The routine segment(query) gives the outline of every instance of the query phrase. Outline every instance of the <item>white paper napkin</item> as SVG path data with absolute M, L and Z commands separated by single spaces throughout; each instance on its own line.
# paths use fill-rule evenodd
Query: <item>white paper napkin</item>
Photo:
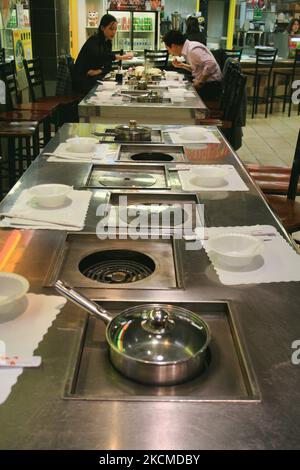
M 254 226 L 220 227 L 206 228 L 205 231 L 208 237 L 215 235 L 227 233 L 239 233 L 254 234 L 258 232 L 267 234 L 276 233 L 275 237 L 266 235 L 264 239 L 264 250 L 262 255 L 255 257 L 250 265 L 238 268 L 226 268 L 219 263 L 216 255 L 211 252 L 207 251 L 207 241 L 202 242 L 204 247 L 222 284 L 227 285 L 252 284 L 279 282 L 287 282 L 300 281 L 300 256 L 279 233 L 274 227 L 265 225 L 258 225 Z
M 110 160 L 117 156 L 118 149 L 111 149 L 111 144 L 96 144 L 96 151 L 92 153 L 84 153 L 74 152 L 70 151 L 68 143 L 62 143 L 55 149 L 56 150 L 52 153 L 58 155 L 56 156 L 54 155 L 47 158 L 47 162 L 57 162 L 64 163 L 69 162 L 76 163 L 89 162 L 93 162 L 97 163 L 109 158 Z
M 73 190 L 68 197 L 63 207 L 54 208 L 49 209 L 40 207 L 32 203 L 32 197 L 26 189 L 20 195 L 12 208 L 6 213 L 0 213 L 4 218 L 0 223 L 1 227 L 11 227 L 24 228 L 65 230 L 78 231 L 83 229 L 87 212 L 92 195 L 92 191 L 77 191 Z
M 189 171 L 178 171 L 179 178 L 182 186 L 182 189 L 186 191 L 198 192 L 203 191 L 248 191 L 249 189 L 239 175 L 235 168 L 231 165 L 205 165 L 205 167 L 213 167 L 228 168 L 228 175 L 226 178 L 226 184 L 221 186 L 215 187 L 202 187 L 192 184 L 190 180 L 196 174 L 196 170 L 203 167 L 203 165 L 193 165 Z
M 14 319 L 0 323 L 0 340 L 5 343 L 6 349 L 7 356 L 32 356 L 39 344 L 66 302 L 65 298 L 58 296 L 48 296 L 44 295 L 28 294 L 23 303 L 19 303 L 17 314 Z M 0 405 L 5 402 L 9 395 L 13 386 L 17 381 L 18 377 L 22 374 L 23 368 L 9 369 L 3 369 L 0 369 Z
M 219 139 L 215 136 L 212 132 L 208 131 L 203 132 L 198 138 L 192 140 L 188 139 L 188 140 L 183 138 L 180 134 L 178 130 L 173 129 L 172 131 L 172 129 L 167 131 L 171 139 L 174 144 L 182 144 L 203 143 L 220 143 Z

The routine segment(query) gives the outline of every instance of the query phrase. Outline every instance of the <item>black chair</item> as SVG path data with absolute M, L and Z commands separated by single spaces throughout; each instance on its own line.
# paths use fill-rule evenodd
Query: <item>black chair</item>
M 226 49 L 224 50 L 226 58 L 227 59 L 229 58 L 237 60 L 239 62 L 240 62 L 243 50 L 243 48 L 238 48 L 240 49 Z
M 47 96 L 46 91 L 42 62 L 40 57 L 29 60 L 24 59 L 23 62 L 28 84 L 30 98 L 33 103 L 39 103 L 45 105 L 53 105 L 57 107 L 56 122 L 56 128 L 66 122 L 64 118 L 65 112 L 65 107 L 76 105 L 82 99 L 82 95 L 68 96 Z
M 0 151 L 1 155 L 0 166 L 0 197 L 2 197 L 8 192 L 25 170 L 31 164 L 31 160 L 35 159 L 39 152 L 38 135 L 38 122 L 28 122 L 30 121 L 14 122 L 0 121 Z M 6 141 L 6 145 L 1 145 Z
M 283 196 L 269 194 L 265 196 L 270 206 L 280 219 L 283 225 L 290 234 L 299 230 L 300 230 L 300 203 L 296 201 L 297 190 L 299 182 L 300 168 L 300 130 L 299 132 L 290 177 L 287 194 Z
M 246 92 L 246 87 L 247 77 L 234 68 L 232 68 L 230 74 L 230 87 L 229 85 L 225 96 L 221 101 L 221 105 L 222 109 L 216 113 L 213 112 L 211 117 L 207 119 L 196 119 L 196 124 L 207 125 L 215 125 L 219 127 L 221 131 L 233 148 L 235 150 L 240 149 L 242 142 L 242 128 L 245 124 L 241 115 L 241 103 L 243 102 Z
M 160 69 L 164 69 L 167 68 L 169 55 L 167 50 L 155 50 L 145 49 L 144 52 L 144 60 L 150 62 L 152 66 Z
M 273 104 L 276 99 L 282 101 L 283 101 L 283 105 L 282 112 L 285 112 L 286 103 L 289 103 L 288 114 L 289 118 L 291 114 L 292 100 L 293 89 L 292 85 L 295 79 L 300 77 L 300 49 L 295 49 L 295 56 L 293 65 L 292 70 L 287 70 L 277 71 L 273 73 L 272 93 L 271 97 L 271 101 L 270 114 L 273 110 Z M 276 83 L 276 78 L 282 78 L 284 81 L 284 95 L 275 95 Z M 298 106 L 298 116 L 300 112 L 300 103 Z
M 15 64 L 13 60 L 9 63 L 3 64 L 0 65 L 0 78 L 5 83 L 6 91 L 6 111 L 0 113 L 0 121 L 37 121 L 39 125 L 43 125 L 43 137 L 42 142 L 45 146 L 49 141 L 51 137 L 51 115 L 52 107 L 48 110 L 36 110 L 31 103 L 26 106 L 25 110 L 20 103 L 21 99 L 20 93 L 17 84 L 15 72 Z
M 271 102 L 270 89 L 271 78 L 273 67 L 277 53 L 277 49 L 272 49 L 256 48 L 256 56 L 255 71 L 245 71 L 244 73 L 248 76 L 253 76 L 253 95 L 248 96 L 248 100 L 252 101 L 252 119 L 257 112 L 258 108 L 258 104 L 265 104 L 265 117 L 269 116 L 268 115 L 268 107 Z M 265 92 L 265 96 L 260 96 L 260 91 L 261 81 L 263 77 L 266 81 Z
M 0 51 L 0 64 L 4 64 L 6 59 L 5 49 L 3 48 L 1 48 Z

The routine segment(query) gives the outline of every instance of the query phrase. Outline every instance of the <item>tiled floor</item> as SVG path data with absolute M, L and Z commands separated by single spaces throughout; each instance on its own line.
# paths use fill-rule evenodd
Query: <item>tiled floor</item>
M 300 125 L 300 117 L 294 112 L 291 117 L 287 117 L 287 112 L 284 116 L 282 113 L 273 114 L 266 119 L 263 114 L 259 114 L 253 120 L 248 114 L 246 127 L 243 130 L 243 144 L 237 153 L 244 163 L 256 163 L 262 165 L 267 165 L 290 166 L 292 162 Z

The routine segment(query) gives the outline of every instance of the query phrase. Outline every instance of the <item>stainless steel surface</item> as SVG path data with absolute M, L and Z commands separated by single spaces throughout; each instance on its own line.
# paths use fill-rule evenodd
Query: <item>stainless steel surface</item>
M 191 403 L 192 402 L 243 402 L 260 401 L 260 396 L 257 384 L 246 353 L 237 334 L 234 315 L 232 310 L 226 302 L 196 302 L 194 303 L 177 303 L 178 307 L 185 307 L 201 316 L 210 327 L 213 339 L 208 348 L 204 367 L 194 379 L 182 384 L 170 387 L 154 386 L 146 386 L 129 380 L 122 376 L 113 368 L 108 359 L 107 348 L 105 344 L 105 328 L 103 324 L 92 318 L 87 319 L 86 327 L 78 344 L 77 354 L 73 356 L 73 363 L 68 378 L 64 396 L 68 399 L 85 400 L 110 401 L 114 400 L 123 401 L 146 402 L 150 401 Z M 115 306 L 109 303 L 109 309 L 113 309 L 111 313 L 118 314 L 121 308 L 128 308 L 131 304 L 121 304 L 116 311 Z
M 88 326 L 88 347 L 84 349 L 77 382 L 70 384 L 77 398 L 83 391 L 83 399 L 65 402 L 62 398 L 67 376 L 76 377 L 74 369 L 80 343 L 84 336 L 86 322 L 79 308 L 67 304 L 40 343 L 35 353 L 43 357 L 43 368 L 23 371 L 6 402 L 0 406 L 0 420 L 3 431 L 0 438 L 0 449 L 272 449 L 298 449 L 300 445 L 300 407 L 299 366 L 291 364 L 292 343 L 300 338 L 299 313 L 300 309 L 299 282 L 291 282 L 236 286 L 222 286 L 203 249 L 188 251 L 185 243 L 178 240 L 179 272 L 183 275 L 184 289 L 102 289 L 87 287 L 81 289 L 88 297 L 99 301 L 110 311 L 118 313 L 118 309 L 139 303 L 156 302 L 177 304 L 195 311 L 197 302 L 228 302 L 234 314 L 237 336 L 242 344 L 242 351 L 247 355 L 246 368 L 247 374 L 256 376 L 263 401 L 248 403 L 235 397 L 239 394 L 237 386 L 242 381 L 242 397 L 254 395 L 246 392 L 240 373 L 232 375 L 224 351 L 230 351 L 225 345 L 220 363 L 217 345 L 222 345 L 226 335 L 221 328 L 219 332 L 201 308 L 201 315 L 209 323 L 212 333 L 211 354 L 216 358 L 208 375 L 202 374 L 201 382 L 187 382 L 174 390 L 171 386 L 167 397 L 165 388 L 138 387 L 131 381 L 122 378 L 107 365 L 106 349 L 101 331 Z M 221 143 L 186 149 L 189 161 L 232 164 L 250 189 L 246 192 L 201 193 L 209 226 L 230 226 L 264 224 L 273 225 L 289 241 L 288 236 L 243 167 L 238 158 L 224 141 L 220 133 L 214 130 Z M 45 279 L 55 263 L 59 246 L 64 247 L 66 233 L 58 231 L 7 230 L 0 230 L 0 245 L 5 255 L 1 270 L 19 272 L 30 280 L 31 292 L 38 294 L 55 294 L 54 287 L 45 286 Z M 23 190 L 36 184 L 59 183 L 81 186 L 89 174 L 90 163 L 47 163 L 46 158 L 40 157 L 34 161 L 29 169 L 1 204 L 1 210 L 8 210 Z M 63 126 L 55 138 L 45 147 L 45 151 L 53 152 L 58 145 L 69 137 L 89 135 L 91 131 L 104 131 L 111 119 L 103 127 L 99 124 L 75 124 Z M 86 220 L 85 232 L 94 232 L 98 219 L 96 212 L 99 203 L 107 201 L 106 191 L 95 189 Z M 91 401 L 87 403 L 86 398 L 99 397 L 99 386 L 109 402 Z M 9 256 L 6 251 L 12 239 L 19 241 L 16 248 Z M 218 392 L 212 393 L 211 382 L 217 383 Z M 223 398 L 222 391 L 226 394 L 226 402 L 209 403 Z M 97 370 L 97 382 L 91 372 Z M 181 403 L 172 403 L 172 396 Z M 239 367 L 239 353 L 234 353 L 237 358 Z
M 186 161 L 184 150 L 185 149 L 181 146 L 155 145 L 150 144 L 146 144 L 142 146 L 136 145 L 135 146 L 123 144 L 120 149 L 119 156 L 119 161 L 130 161 L 134 163 L 139 161 L 144 162 L 151 162 L 172 163 Z
M 174 180 L 174 177 L 170 178 L 165 166 L 163 165 L 136 165 L 120 164 L 113 167 L 109 165 L 93 165 L 85 185 L 86 187 L 95 188 L 107 187 L 113 189 L 133 189 L 133 190 L 146 188 L 153 190 L 170 188 L 170 179 Z
M 171 240 L 140 240 L 123 239 L 100 240 L 94 234 L 69 234 L 63 244 L 58 246 L 53 256 L 51 265 L 49 266 L 47 278 L 45 280 L 45 285 L 52 285 L 58 278 L 76 288 L 92 288 L 97 292 L 110 290 L 121 296 L 124 290 L 173 289 L 180 287 L 180 274 L 176 272 L 178 245 Z M 129 282 L 125 279 L 118 278 L 117 274 L 125 273 L 128 267 L 122 267 L 121 259 L 126 253 L 139 254 L 149 263 L 150 274 L 145 276 L 141 275 Z M 109 274 L 101 281 L 101 277 L 84 275 L 87 263 L 96 264 L 107 259 L 106 255 L 108 251 L 111 262 L 111 280 L 108 279 Z M 138 263 L 139 257 L 134 258 Z M 114 251 L 116 256 L 112 256 Z
M 114 131 L 115 127 L 111 129 L 107 129 L 103 132 L 94 131 L 90 132 L 97 137 L 100 137 L 99 141 L 102 143 L 121 143 L 128 142 L 128 139 L 125 137 L 122 141 L 122 138 L 118 137 L 117 136 Z M 134 141 L 130 141 L 131 145 L 135 144 L 136 143 L 138 145 L 151 142 L 152 146 L 154 144 L 161 144 L 163 141 L 162 135 L 160 131 L 161 130 L 153 129 L 151 133 L 150 140 L 147 135 L 147 140 L 141 140 L 141 139 Z
M 94 95 L 96 88 L 91 91 L 79 104 L 79 114 L 81 122 L 97 122 L 102 123 L 113 122 L 122 124 L 130 119 L 135 119 L 141 124 L 162 125 L 194 124 L 196 113 L 200 113 L 206 114 L 207 108 L 202 100 L 191 85 L 187 85 L 187 89 L 194 94 L 193 96 L 185 97 L 183 102 L 179 103 L 174 103 L 169 99 L 163 99 L 162 102 L 137 102 L 137 100 L 132 100 L 124 102 L 108 101 L 96 105 L 89 103 L 90 98 Z M 163 86 L 163 80 L 159 83 Z
M 65 297 L 102 320 L 107 325 L 106 334 L 106 340 L 109 347 L 109 355 L 112 363 L 116 369 L 127 377 L 143 384 L 160 386 L 173 385 L 187 381 L 200 374 L 206 359 L 207 348 L 211 340 L 209 327 L 199 316 L 192 312 L 177 306 L 158 304 L 150 304 L 138 305 L 120 312 L 117 316 L 113 317 L 104 309 L 91 301 L 85 296 L 76 291 L 59 279 L 55 284 L 56 290 Z

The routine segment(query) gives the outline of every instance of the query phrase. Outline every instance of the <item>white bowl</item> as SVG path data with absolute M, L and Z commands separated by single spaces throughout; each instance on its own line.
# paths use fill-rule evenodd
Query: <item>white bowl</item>
M 262 254 L 264 247 L 263 241 L 256 237 L 250 235 L 238 233 L 227 233 L 210 237 L 206 244 L 206 248 L 217 256 L 217 261 L 226 266 L 237 267 L 247 266 L 252 262 L 255 257 Z
M 100 86 L 104 89 L 112 89 L 116 87 L 116 82 L 114 81 L 104 81 Z
M 61 206 L 65 201 L 67 197 L 73 189 L 71 186 L 60 184 L 44 184 L 42 185 L 38 185 L 33 187 L 28 190 L 31 197 L 35 203 L 42 207 L 49 208 L 53 208 Z
M 202 139 L 206 135 L 207 129 L 200 126 L 188 126 L 186 127 L 180 128 L 178 132 L 181 137 L 186 140 L 193 140 Z
M 12 273 L 4 272 L 0 272 L 0 315 L 5 314 L 13 310 L 14 305 L 26 294 L 29 289 L 29 283 L 27 279 L 20 275 Z
M 189 180 L 191 184 L 195 186 L 204 187 L 221 187 L 227 184 L 226 178 L 228 174 L 228 169 L 219 167 L 204 166 L 201 168 L 191 169 L 191 176 Z
M 165 76 L 168 81 L 168 79 L 172 79 L 174 80 L 178 79 L 179 75 L 176 71 L 165 71 Z
M 68 146 L 68 150 L 72 152 L 79 153 L 90 153 L 95 152 L 96 148 L 96 144 L 99 142 L 96 138 L 88 137 L 75 137 L 67 139 Z
M 184 96 L 184 90 L 185 92 L 184 88 L 169 88 L 168 90 L 170 95 L 175 96 Z

